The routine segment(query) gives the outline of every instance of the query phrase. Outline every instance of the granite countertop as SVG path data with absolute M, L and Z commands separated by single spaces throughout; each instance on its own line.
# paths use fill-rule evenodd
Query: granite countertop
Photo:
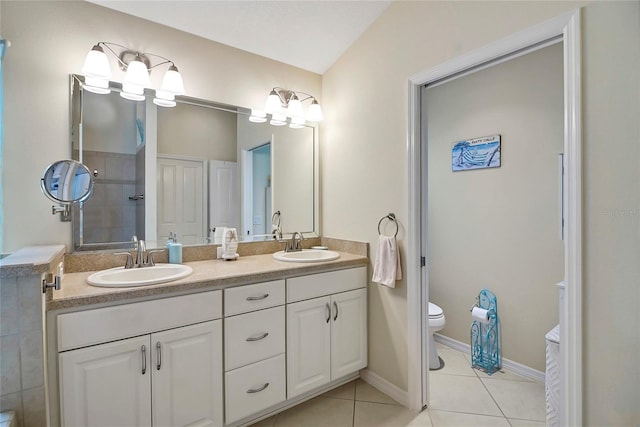
M 5 258 L 0 261 L 0 278 L 5 278 L 15 276 L 23 276 L 36 275 L 56 271 L 58 264 L 62 261 L 65 250 L 65 245 L 49 245 L 47 246 L 37 246 L 24 248 Z
M 94 272 L 65 273 L 59 290 L 49 290 L 47 294 L 47 311 L 97 304 L 116 302 L 137 298 L 144 298 L 197 290 L 203 291 L 261 282 L 340 269 L 368 265 L 368 257 L 339 251 L 340 257 L 332 261 L 305 263 L 282 262 L 273 259 L 271 254 L 244 256 L 234 261 L 212 260 L 188 262 L 183 263 L 193 268 L 193 273 L 188 277 L 167 283 L 137 287 L 115 288 L 104 288 L 87 285 L 86 278 Z

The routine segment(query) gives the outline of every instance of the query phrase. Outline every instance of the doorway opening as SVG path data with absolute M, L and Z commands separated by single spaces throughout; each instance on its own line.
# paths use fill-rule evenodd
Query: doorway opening
M 442 81 L 453 76 L 464 74 L 495 61 L 519 54 L 558 40 L 563 41 L 563 113 L 564 119 L 563 164 L 565 172 L 563 178 L 563 200 L 565 223 L 564 258 L 564 280 L 566 291 L 560 318 L 561 374 L 562 425 L 580 425 L 582 414 L 581 309 L 581 155 L 580 114 L 580 52 L 579 11 L 576 10 L 500 40 L 456 59 L 413 76 L 409 80 L 408 152 L 409 156 L 409 221 L 411 229 L 422 230 L 427 223 L 425 213 L 421 208 L 427 197 L 426 177 L 421 166 L 426 163 L 426 153 L 421 148 L 421 139 L 424 131 L 421 127 L 421 90 L 422 86 Z M 428 404 L 428 370 L 426 360 L 426 345 L 429 292 L 427 262 L 429 255 L 422 231 L 409 236 L 407 246 L 409 385 L 410 404 L 413 409 L 419 409 Z
M 242 181 L 244 201 L 242 205 L 243 213 L 243 224 L 242 229 L 244 234 L 256 236 L 255 240 L 263 240 L 270 232 L 271 224 L 267 221 L 271 217 L 272 205 L 271 183 L 272 169 L 271 141 L 247 150 L 243 150 L 243 174 Z

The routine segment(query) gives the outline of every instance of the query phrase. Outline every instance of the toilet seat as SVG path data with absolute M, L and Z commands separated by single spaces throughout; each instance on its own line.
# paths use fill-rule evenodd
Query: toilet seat
M 434 339 L 434 333 L 443 329 L 445 325 L 445 318 L 443 310 L 436 304 L 429 302 L 428 305 L 428 322 L 427 320 L 428 328 L 429 354 L 429 369 L 432 370 L 439 369 L 443 366 L 440 361 Z
M 428 307 L 429 305 L 428 311 L 429 309 L 429 319 L 433 319 L 442 317 L 443 315 L 443 311 L 440 307 L 433 303 L 429 302 Z

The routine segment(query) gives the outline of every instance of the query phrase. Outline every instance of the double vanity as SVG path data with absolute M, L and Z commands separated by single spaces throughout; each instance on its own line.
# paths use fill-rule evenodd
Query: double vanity
M 367 257 L 345 252 L 328 252 L 322 256 L 335 259 L 314 261 L 316 256 L 304 250 L 297 256 L 307 260 L 284 260 L 272 254 L 241 256 L 237 261 L 205 260 L 184 263 L 192 272 L 188 276 L 164 283 L 130 287 L 98 287 L 88 285 L 87 280 L 95 271 L 65 273 L 60 290 L 51 291 L 46 304 L 48 385 L 52 426 L 87 426 L 242 426 L 271 415 L 354 379 L 367 364 Z

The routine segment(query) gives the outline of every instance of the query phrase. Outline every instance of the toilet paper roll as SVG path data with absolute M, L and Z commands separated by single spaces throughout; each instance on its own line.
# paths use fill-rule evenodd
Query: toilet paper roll
M 473 307 L 472 312 L 472 319 L 473 321 L 477 321 L 482 323 L 485 324 L 489 322 L 489 314 L 488 310 L 484 309 L 481 308 L 476 306 L 477 307 Z

